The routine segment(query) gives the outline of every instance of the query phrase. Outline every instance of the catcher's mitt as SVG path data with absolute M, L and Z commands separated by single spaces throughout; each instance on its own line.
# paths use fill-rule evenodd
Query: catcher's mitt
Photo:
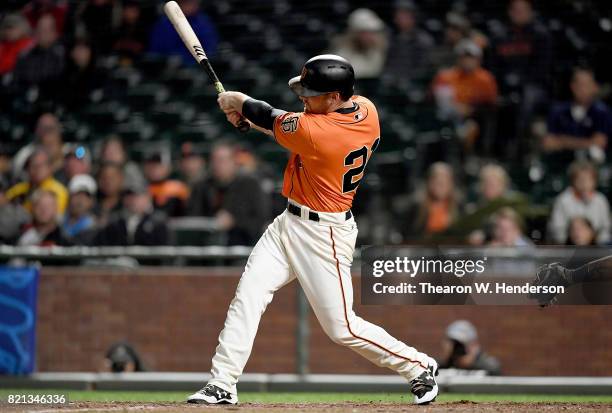
M 549 264 L 545 264 L 538 269 L 535 279 L 532 281 L 531 286 L 560 286 L 567 287 L 569 284 L 566 274 L 567 269 L 559 263 L 553 263 Z M 556 300 L 557 293 L 553 292 L 538 292 L 534 293 L 530 293 L 529 297 L 538 301 L 539 305 L 543 307 L 553 304 Z

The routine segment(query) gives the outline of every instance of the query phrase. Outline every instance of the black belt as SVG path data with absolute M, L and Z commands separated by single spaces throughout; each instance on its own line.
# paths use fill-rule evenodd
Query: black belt
M 293 204 L 289 203 L 287 207 L 287 209 L 290 213 L 299 217 L 301 217 L 301 208 Z M 320 219 L 319 214 L 315 212 L 311 211 L 309 211 L 308 218 L 309 220 L 318 222 Z M 352 212 L 350 210 L 345 212 L 345 220 L 349 220 L 352 216 Z

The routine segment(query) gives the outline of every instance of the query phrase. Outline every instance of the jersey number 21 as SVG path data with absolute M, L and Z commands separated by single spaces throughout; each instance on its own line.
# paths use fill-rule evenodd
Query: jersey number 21
M 357 166 L 355 166 L 350 169 L 344 174 L 343 179 L 342 192 L 345 193 L 356 190 L 360 183 L 364 175 L 363 174 L 369 159 L 368 154 L 368 149 L 366 145 L 349 153 L 344 160 L 344 166 L 351 166 L 355 165 L 356 161 L 361 158 L 361 163 Z M 377 138 L 372 145 L 370 156 L 377 148 L 381 138 Z

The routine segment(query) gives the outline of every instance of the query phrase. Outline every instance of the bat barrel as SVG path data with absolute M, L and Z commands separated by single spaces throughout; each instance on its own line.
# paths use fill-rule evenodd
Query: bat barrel
M 204 49 L 180 7 L 175 1 L 169 1 L 164 6 L 164 11 L 187 48 L 198 63 L 205 71 L 211 80 L 218 94 L 225 92 L 224 88 L 208 59 Z M 237 127 L 241 132 L 245 132 L 250 129 L 250 125 L 243 117 L 238 123 Z

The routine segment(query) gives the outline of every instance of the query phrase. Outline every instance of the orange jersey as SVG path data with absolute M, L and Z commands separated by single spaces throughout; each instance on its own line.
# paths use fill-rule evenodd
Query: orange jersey
M 494 103 L 497 98 L 498 93 L 497 86 L 495 79 L 491 73 L 483 68 L 479 68 L 470 73 L 463 72 L 457 68 L 450 68 L 439 72 L 433 82 L 434 89 L 441 86 L 449 86 L 453 88 L 455 92 L 455 100 L 459 103 L 472 105 L 479 104 Z
M 291 151 L 291 155 L 285 170 L 282 195 L 313 210 L 323 212 L 342 212 L 350 209 L 359 183 L 363 177 L 367 162 L 380 141 L 380 127 L 377 111 L 372 102 L 362 96 L 352 96 L 353 108 L 348 108 L 325 114 L 299 113 L 286 113 L 275 119 L 273 131 L 275 138 L 279 144 Z

